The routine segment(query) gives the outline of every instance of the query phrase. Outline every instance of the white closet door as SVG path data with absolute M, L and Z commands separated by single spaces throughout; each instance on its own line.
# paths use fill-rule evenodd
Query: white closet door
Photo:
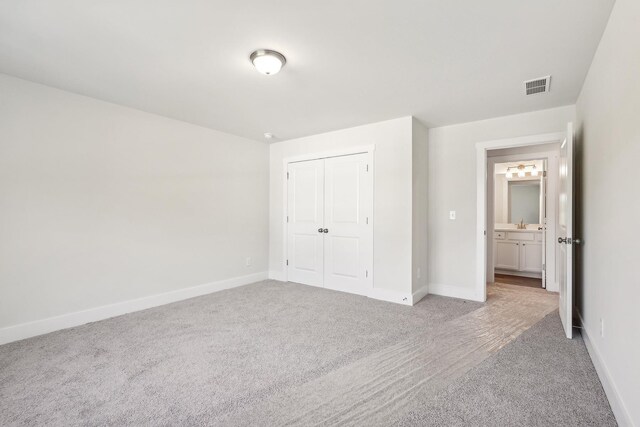
M 324 228 L 323 218 L 324 212 L 324 160 L 314 160 L 288 164 L 288 280 L 294 282 L 316 286 L 323 286 L 323 234 L 320 230 Z
M 370 216 L 372 211 L 373 185 L 372 172 L 368 171 L 368 154 L 359 154 L 325 159 L 325 204 L 324 227 L 324 288 L 361 294 L 366 294 L 372 283 L 371 263 L 373 246 L 372 222 Z

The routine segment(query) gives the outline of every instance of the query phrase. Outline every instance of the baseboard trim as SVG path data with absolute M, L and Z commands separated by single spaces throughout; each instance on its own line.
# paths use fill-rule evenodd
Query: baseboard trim
M 340 291 L 343 292 L 352 293 L 365 296 L 374 299 L 389 302 L 412 306 L 422 299 L 428 294 L 428 287 L 424 286 L 412 294 L 400 292 L 379 288 L 373 288 L 364 292 L 356 292 Z M 271 270 L 268 273 L 268 278 L 273 280 L 284 281 L 284 275 L 281 271 Z M 304 284 L 307 286 L 316 286 L 314 285 Z
M 422 287 L 412 294 L 412 305 L 414 305 L 418 302 L 428 294 L 428 286 L 424 286 Z
M 428 286 L 428 293 L 437 295 L 454 298 L 482 302 L 485 300 L 476 295 L 475 289 L 470 289 L 458 286 L 443 284 L 430 283 Z
M 77 326 L 133 312 L 155 307 L 244 285 L 268 279 L 267 271 L 252 274 L 218 281 L 173 291 L 97 307 L 16 325 L 0 328 L 0 345 L 52 332 Z
M 633 427 L 634 424 L 613 380 L 606 365 L 602 359 L 598 350 L 591 338 L 593 336 L 589 332 L 582 317 L 580 312 L 577 313 L 582 327 L 581 332 L 584 342 L 610 404 L 613 413 L 619 426 L 626 427 L 626 426 Z
M 272 270 L 268 272 L 268 278 L 272 280 L 283 281 L 284 281 L 284 273 L 280 271 L 276 271 Z
M 411 294 L 388 290 L 380 288 L 373 288 L 365 295 L 370 298 L 399 304 L 411 306 L 412 304 L 412 296 Z
M 530 278 L 539 279 L 543 278 L 541 273 L 532 273 L 516 271 L 508 270 L 495 269 L 494 271 L 494 275 L 497 274 L 514 276 L 519 277 L 523 277 Z

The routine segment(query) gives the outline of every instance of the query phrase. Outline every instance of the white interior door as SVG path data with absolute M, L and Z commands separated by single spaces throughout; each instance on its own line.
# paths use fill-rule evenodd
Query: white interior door
M 547 220 L 547 202 L 546 204 L 547 196 L 547 176 L 548 164 L 547 160 L 543 160 L 544 167 L 540 181 L 541 189 L 540 193 L 541 195 L 540 203 L 541 209 L 541 216 L 542 234 L 541 232 L 542 239 L 541 256 L 542 270 L 541 274 L 542 282 L 542 288 L 546 288 L 547 267 L 546 256 Z
M 573 215 L 573 124 L 569 123 L 567 127 L 567 135 L 561 146 L 559 160 L 559 201 L 558 242 L 560 247 L 558 252 L 559 284 L 560 297 L 559 302 L 559 311 L 561 319 L 567 338 L 572 338 L 573 304 L 573 253 L 572 249 Z
M 369 213 L 372 211 L 373 183 L 371 175 L 368 170 L 368 153 L 331 158 L 325 159 L 324 254 L 324 287 L 331 289 L 354 293 L 363 294 L 372 286 L 371 262 L 373 245 L 372 238 L 372 226 Z
M 287 243 L 288 259 L 288 280 L 294 282 L 317 286 L 323 286 L 324 262 L 323 263 L 324 251 L 322 228 L 324 228 L 324 159 L 293 163 L 289 163 L 287 171 L 288 175 Z

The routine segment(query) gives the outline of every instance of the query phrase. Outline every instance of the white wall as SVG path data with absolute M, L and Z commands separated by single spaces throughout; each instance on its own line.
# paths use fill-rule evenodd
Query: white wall
M 412 233 L 413 237 L 412 250 L 413 255 L 412 260 L 412 288 L 414 303 L 427 293 L 428 277 L 427 267 L 428 261 L 428 157 L 428 130 L 418 119 L 412 118 L 412 172 L 413 176 L 412 189 L 413 194 L 412 209 Z
M 429 292 L 465 298 L 480 298 L 475 291 L 476 257 L 476 152 L 475 143 L 505 138 L 565 131 L 567 122 L 575 120 L 575 106 L 566 106 L 557 108 L 444 127 L 430 129 L 428 162 L 429 174 L 429 231 L 429 265 Z M 456 220 L 448 220 L 451 209 L 457 211 Z
M 270 232 L 269 263 L 270 277 L 280 280 L 283 276 L 284 263 L 283 252 L 284 214 L 284 199 L 283 182 L 285 175 L 283 160 L 289 157 L 313 153 L 323 153 L 345 148 L 375 145 L 374 164 L 374 288 L 399 295 L 411 295 L 412 285 L 412 117 L 406 117 L 383 122 L 270 144 Z
M 577 103 L 577 155 L 579 167 L 578 235 L 585 241 L 577 250 L 580 279 L 577 284 L 577 305 L 582 316 L 592 355 L 615 414 L 621 425 L 640 424 L 640 331 L 638 317 L 638 304 L 640 300 L 640 276 L 638 268 L 640 253 L 637 236 L 637 224 L 640 217 L 640 193 L 636 178 L 640 156 L 640 5 L 637 0 L 617 0 Z M 601 319 L 605 325 L 601 336 Z
M 508 205 L 509 201 L 508 196 L 508 181 L 505 174 L 494 174 L 495 181 L 494 190 L 494 208 L 495 216 L 494 223 L 499 224 L 508 223 Z
M 35 84 L 0 74 L 0 328 L 77 311 L 259 272 L 266 272 L 268 252 L 268 148 L 265 144 Z M 252 257 L 253 265 L 245 268 L 245 257 Z

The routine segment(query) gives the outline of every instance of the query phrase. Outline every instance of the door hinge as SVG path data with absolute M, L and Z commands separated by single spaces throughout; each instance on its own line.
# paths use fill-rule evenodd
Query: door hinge
M 366 168 L 366 172 L 370 171 L 369 170 L 369 166 L 367 163 Z
M 289 180 L 289 172 L 287 172 L 287 180 Z
M 287 214 L 286 220 L 288 224 L 289 221 L 289 216 Z
M 289 260 L 286 260 L 286 264 L 288 267 L 289 263 Z
M 368 278 L 368 270 L 366 270 L 365 273 L 366 278 Z
M 542 270 L 545 271 L 546 271 L 546 264 L 543 263 L 542 266 Z
M 369 219 L 370 218 L 366 217 L 366 222 L 367 226 L 369 223 Z

